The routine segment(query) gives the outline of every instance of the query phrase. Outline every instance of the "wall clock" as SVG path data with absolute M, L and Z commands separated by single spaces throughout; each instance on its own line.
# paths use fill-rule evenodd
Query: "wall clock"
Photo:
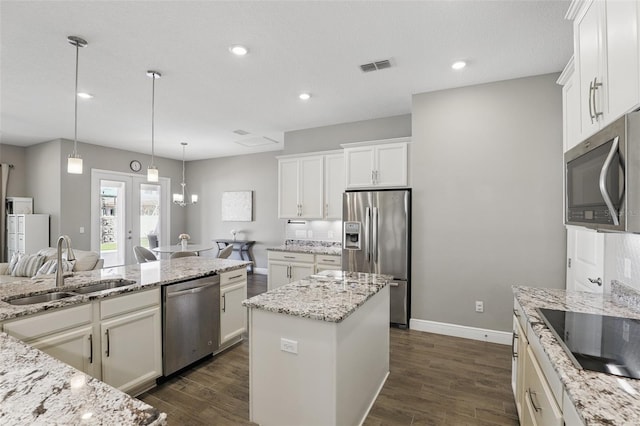
M 130 166 L 131 170 L 135 172 L 139 172 L 140 171 L 142 167 L 140 162 L 138 160 L 134 160 L 130 162 Z

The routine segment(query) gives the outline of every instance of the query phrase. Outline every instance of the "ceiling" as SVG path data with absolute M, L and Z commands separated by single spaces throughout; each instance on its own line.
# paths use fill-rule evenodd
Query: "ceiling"
M 411 94 L 561 71 L 572 54 L 572 24 L 563 18 L 570 2 L 566 1 L 231 1 L 0 1 L 1 143 L 24 146 L 59 138 L 73 139 L 75 48 L 66 41 L 69 35 L 82 36 L 89 45 L 80 50 L 79 91 L 95 95 L 92 100 L 78 100 L 78 141 L 145 153 L 151 152 L 151 81 L 145 71 L 158 70 L 164 76 L 156 81 L 155 126 L 156 155 L 180 160 L 182 154 L 180 142 L 188 142 L 186 158 L 190 160 L 282 149 L 286 131 L 411 113 Z M 389 58 L 393 67 L 369 73 L 361 72 L 359 65 Z M 228 49 L 233 43 L 248 46 L 249 55 L 234 57 Z M 451 63 L 462 58 L 469 63 L 462 71 L 452 71 Z M 246 140 L 269 144 L 248 148 L 235 142 Z M 298 95 L 306 91 L 313 95 L 308 101 L 299 100 Z M 243 137 L 233 132 L 239 129 L 250 133 Z

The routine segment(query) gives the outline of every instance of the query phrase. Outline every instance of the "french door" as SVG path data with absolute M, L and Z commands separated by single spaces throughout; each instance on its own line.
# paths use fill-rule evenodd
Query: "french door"
M 168 240 L 170 217 L 169 189 L 171 181 L 167 178 L 162 178 L 156 183 L 147 182 L 144 176 L 94 169 L 92 173 L 91 210 L 92 214 L 91 239 L 92 250 L 99 252 L 105 262 L 104 267 L 118 266 L 137 263 L 132 249 L 136 246 L 150 247 L 148 235 L 157 235 L 157 241 L 161 244 Z

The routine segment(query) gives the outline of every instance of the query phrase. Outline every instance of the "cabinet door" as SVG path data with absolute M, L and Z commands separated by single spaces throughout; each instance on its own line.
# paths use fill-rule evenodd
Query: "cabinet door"
M 564 144 L 564 150 L 565 152 L 577 145 L 581 141 L 580 116 L 580 93 L 579 84 L 577 81 L 577 75 L 574 73 L 563 87 L 563 104 Z
M 516 354 L 517 354 L 516 385 L 516 390 L 515 397 L 517 409 L 522 421 L 522 411 L 524 406 L 525 390 L 524 384 L 525 378 L 525 367 L 527 360 L 528 353 L 527 351 L 528 343 L 527 338 L 517 318 L 514 317 L 515 325 L 517 328 L 518 337 Z
M 545 376 L 536 359 L 530 347 L 527 350 L 527 356 L 525 362 L 525 374 L 524 378 L 525 388 L 525 403 L 535 425 L 544 426 L 563 426 L 562 414 L 552 392 L 547 383 Z M 527 424 L 528 420 L 522 423 Z
M 100 371 L 94 371 L 93 367 L 96 363 L 95 355 L 100 355 L 94 349 L 94 345 L 92 333 L 92 326 L 88 325 L 65 332 L 56 334 L 30 342 L 31 346 L 42 351 L 63 362 L 70 365 L 80 371 L 95 376 Z
M 355 148 L 349 148 L 344 150 L 345 160 L 346 186 L 348 188 L 367 188 L 373 186 L 374 154 L 374 149 L 371 147 L 357 147 Z
M 376 154 L 376 163 L 374 179 L 376 186 L 407 186 L 407 144 L 403 143 L 395 143 L 393 144 L 375 146 Z
M 242 301 L 247 298 L 247 284 L 244 280 L 243 282 L 227 286 L 221 287 L 220 292 L 220 344 L 221 346 L 245 332 L 246 328 L 246 321 L 247 317 L 246 308 L 242 306 Z
M 275 261 L 269 260 L 268 265 L 268 290 L 271 290 L 283 285 L 290 283 L 289 272 L 289 262 Z
M 295 218 L 299 216 L 298 183 L 298 171 L 299 163 L 297 159 L 285 159 L 278 161 L 278 214 L 279 218 Z
M 299 159 L 299 181 L 298 185 L 299 191 L 298 199 L 299 199 L 301 213 L 298 217 L 312 219 L 322 219 L 323 215 L 324 182 L 323 181 L 324 162 L 323 156 L 314 156 L 312 157 L 304 157 Z
M 623 0 L 606 1 L 606 42 L 608 107 L 609 117 L 608 122 L 635 108 L 639 104 L 640 76 L 638 34 L 638 1 Z
M 576 19 L 574 26 L 575 47 L 580 86 L 581 112 L 581 140 L 596 132 L 600 125 L 598 119 L 591 118 L 594 113 L 593 99 L 590 87 L 596 78 L 598 83 L 603 83 L 602 71 L 604 26 L 603 11 L 603 2 L 594 1 L 585 8 L 584 14 Z M 604 112 L 604 101 L 607 97 L 603 95 L 607 89 L 604 85 L 596 90 L 595 105 L 597 112 Z
M 342 217 L 342 197 L 345 187 L 345 167 L 343 154 L 333 154 L 325 156 L 325 206 L 324 215 L 325 219 L 333 219 L 340 220 Z
M 152 308 L 116 317 L 101 324 L 102 348 L 102 380 L 112 386 L 126 392 L 162 375 L 161 318 L 160 307 Z
M 289 266 L 291 266 L 291 282 L 300 280 L 314 273 L 314 264 L 293 263 Z

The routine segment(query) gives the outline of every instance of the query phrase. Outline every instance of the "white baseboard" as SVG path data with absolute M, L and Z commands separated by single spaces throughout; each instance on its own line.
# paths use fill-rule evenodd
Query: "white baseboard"
M 416 319 L 410 319 L 410 329 L 438 334 L 490 342 L 506 345 L 511 345 L 512 341 L 512 333 L 487 329 L 478 328 L 447 323 L 443 323 L 432 321 Z
M 266 268 L 260 268 L 254 267 L 253 270 L 254 274 L 267 275 L 268 273 L 268 269 Z

